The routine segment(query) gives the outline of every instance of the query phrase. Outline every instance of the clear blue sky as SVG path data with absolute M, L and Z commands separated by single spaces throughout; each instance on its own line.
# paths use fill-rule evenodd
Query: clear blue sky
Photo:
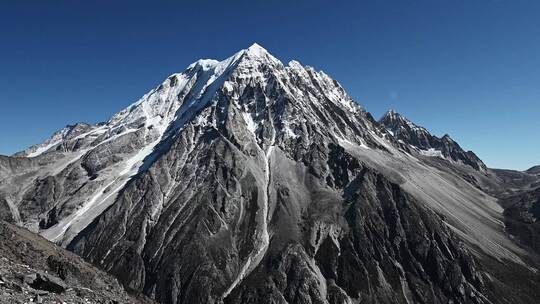
M 40 142 L 67 124 L 82 121 L 93 123 L 106 120 L 113 114 L 136 100 L 171 74 L 180 71 L 199 58 L 224 58 L 256 41 L 284 62 L 294 59 L 326 72 L 341 83 L 352 96 L 377 118 L 389 108 L 395 109 L 439 135 L 448 133 L 466 148 L 474 151 L 491 167 L 525 169 L 540 162 L 540 1 L 420 0 L 378 1 L 185 1 L 1 1 L 0 9 L 0 154 L 10 154 L 34 143 Z

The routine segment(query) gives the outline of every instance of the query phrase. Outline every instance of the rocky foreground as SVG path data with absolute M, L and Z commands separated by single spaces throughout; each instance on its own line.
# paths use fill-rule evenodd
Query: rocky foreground
M 92 303 L 113 304 L 127 303 L 142 304 L 149 304 L 153 302 L 141 296 L 135 296 L 128 294 L 115 278 L 99 270 L 83 260 L 78 256 L 61 248 L 46 240 L 26 230 L 1 221 L 0 223 L 0 303 L 44 303 L 88 304 Z

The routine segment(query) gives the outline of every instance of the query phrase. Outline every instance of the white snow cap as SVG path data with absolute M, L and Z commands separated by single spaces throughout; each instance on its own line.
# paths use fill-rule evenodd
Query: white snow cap
M 268 60 L 273 63 L 282 64 L 281 61 L 276 58 L 260 45 L 256 43 L 253 43 L 250 47 L 239 52 L 240 53 L 244 55 L 247 55 L 248 58 L 257 58 L 260 60 Z
M 253 43 L 248 49 L 246 49 L 247 52 L 254 55 L 259 55 L 259 56 L 263 55 L 268 54 L 268 51 L 257 43 Z

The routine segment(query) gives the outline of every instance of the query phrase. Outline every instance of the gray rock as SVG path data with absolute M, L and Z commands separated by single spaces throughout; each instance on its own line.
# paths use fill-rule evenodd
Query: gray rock
M 130 296 L 114 278 L 85 262 L 79 257 L 24 229 L 0 221 L 0 257 L 0 273 L 4 284 L 0 284 L 0 303 L 23 303 L 32 300 L 37 303 L 41 299 L 43 303 L 110 303 L 116 301 L 116 303 L 154 303 L 143 296 Z M 58 264 L 63 271 L 64 278 L 57 277 Z M 26 251 L 22 252 L 18 250 L 21 244 L 26 244 Z
M 40 295 L 36 295 L 33 300 L 34 302 L 39 304 L 43 303 L 43 299 Z

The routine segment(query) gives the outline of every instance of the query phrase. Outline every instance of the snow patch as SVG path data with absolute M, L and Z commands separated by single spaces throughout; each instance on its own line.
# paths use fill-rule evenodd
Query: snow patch
M 420 154 L 425 156 L 434 157 L 439 157 L 444 159 L 445 158 L 442 152 L 442 151 L 434 149 L 435 148 L 431 148 L 427 150 L 420 150 Z
M 256 139 L 256 135 L 255 133 L 257 129 L 258 126 L 257 125 L 253 119 L 250 112 L 242 112 L 242 114 L 243 118 L 246 123 L 248 129 L 254 136 Z
M 33 158 L 31 157 L 36 157 L 44 153 L 61 142 L 61 140 L 56 140 L 58 141 L 53 141 L 46 144 L 37 148 L 34 152 L 27 154 L 27 157 Z
M 283 131 L 284 131 L 284 132 L 287 136 L 292 138 L 295 139 L 299 137 L 299 135 L 295 134 L 293 130 L 292 130 L 288 124 L 285 124 Z
M 340 145 L 345 148 L 349 148 L 354 147 L 352 148 L 359 147 L 363 149 L 370 149 L 370 147 L 365 144 L 364 140 L 360 139 L 360 143 L 359 144 L 352 142 L 349 140 L 348 139 L 337 136 L 336 137 L 338 140 L 339 145 Z

